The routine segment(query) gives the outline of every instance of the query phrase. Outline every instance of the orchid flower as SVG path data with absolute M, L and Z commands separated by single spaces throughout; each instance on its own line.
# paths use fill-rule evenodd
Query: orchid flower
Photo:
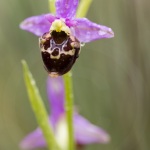
M 63 147 L 66 150 L 66 144 L 68 141 L 68 136 L 67 124 L 65 118 L 64 98 L 64 85 L 63 81 L 61 77 L 57 77 L 59 78 L 48 78 L 47 83 L 47 93 L 50 107 L 51 111 L 51 115 L 49 117 L 49 123 L 52 125 L 55 136 L 57 141 L 61 148 Z M 105 143 L 109 142 L 109 135 L 102 129 L 94 125 L 87 120 L 76 112 L 74 112 L 73 120 L 74 132 L 74 133 L 77 149 L 83 147 L 88 144 L 97 143 Z M 41 128 L 37 128 L 36 130 L 31 133 L 26 137 L 23 139 L 20 145 L 22 149 L 26 149 L 27 150 L 44 147 L 46 146 L 46 143 L 42 134 Z
M 40 37 L 40 40 L 39 40 L 42 57 L 45 68 L 48 72 L 50 76 L 55 77 L 62 75 L 68 72 L 72 67 L 76 60 L 79 56 L 81 45 L 82 42 L 85 43 L 100 39 L 107 38 L 111 38 L 115 35 L 114 34 L 111 28 L 101 25 L 92 22 L 86 18 L 75 18 L 76 12 L 78 6 L 79 0 L 56 0 L 55 4 L 56 8 L 56 15 L 50 14 L 51 13 L 34 16 L 33 16 L 26 19 L 20 24 L 20 28 L 24 30 L 26 30 Z

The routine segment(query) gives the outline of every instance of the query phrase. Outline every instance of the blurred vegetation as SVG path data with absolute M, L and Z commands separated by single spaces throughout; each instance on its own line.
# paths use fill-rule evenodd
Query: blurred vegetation
M 115 33 L 115 38 L 97 41 L 87 44 L 83 47 L 79 58 L 73 68 L 73 74 L 75 98 L 75 102 L 80 113 L 90 120 L 91 122 L 104 128 L 111 136 L 111 142 L 106 145 L 93 145 L 87 146 L 87 150 L 149 150 L 150 148 L 150 89 L 150 53 L 149 44 L 150 32 L 149 28 L 150 22 L 150 1 L 146 0 L 93 0 L 92 4 L 87 17 L 91 20 L 111 27 Z M 47 105 L 47 100 L 45 86 L 47 75 L 46 71 L 44 70 L 38 46 L 38 38 L 30 33 L 23 31 L 19 29 L 19 23 L 27 17 L 48 12 L 48 4 L 47 0 L 21 0 L 6 1 L 2 0 L 0 6 L 0 61 L 1 59 L 0 68 L 1 72 L 0 79 L 0 150 L 19 150 L 19 143 L 24 136 L 36 128 L 37 124 L 29 103 L 23 79 L 23 74 L 21 64 L 22 59 L 27 60 L 30 69 L 33 74 L 42 95 Z

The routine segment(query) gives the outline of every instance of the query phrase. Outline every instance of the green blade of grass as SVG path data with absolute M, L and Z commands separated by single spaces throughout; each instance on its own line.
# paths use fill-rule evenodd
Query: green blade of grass
M 27 64 L 26 61 L 22 60 L 23 69 L 24 77 L 25 82 L 29 98 L 31 106 L 36 117 L 38 123 L 42 131 L 44 137 L 47 143 L 48 149 L 51 150 L 57 150 L 59 149 L 55 140 L 54 134 L 51 126 L 49 120 L 48 115 L 45 108 L 43 101 L 41 97 L 38 89 L 35 82 L 34 78 L 32 76 L 31 72 L 30 72 Z

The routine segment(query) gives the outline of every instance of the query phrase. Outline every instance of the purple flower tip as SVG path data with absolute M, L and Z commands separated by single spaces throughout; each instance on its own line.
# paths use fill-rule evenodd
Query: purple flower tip
M 85 145 L 95 143 L 108 143 L 110 140 L 110 136 L 105 132 L 107 131 L 105 131 L 99 127 L 96 126 L 89 122 L 88 120 L 81 116 L 77 114 L 74 117 L 74 121 L 75 135 L 77 142 L 81 144 L 81 145 Z

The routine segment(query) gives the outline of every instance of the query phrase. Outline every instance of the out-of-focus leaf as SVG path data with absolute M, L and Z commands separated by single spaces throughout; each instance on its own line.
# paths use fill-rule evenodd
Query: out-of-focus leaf
M 27 62 L 23 60 L 22 62 L 23 68 L 24 78 L 28 94 L 31 105 L 35 115 L 38 123 L 42 131 L 46 141 L 49 149 L 51 150 L 55 150 L 58 149 L 53 132 L 48 118 L 48 114 L 47 113 L 38 89 L 35 82 L 34 78 L 33 78 L 31 73 L 28 68 Z

